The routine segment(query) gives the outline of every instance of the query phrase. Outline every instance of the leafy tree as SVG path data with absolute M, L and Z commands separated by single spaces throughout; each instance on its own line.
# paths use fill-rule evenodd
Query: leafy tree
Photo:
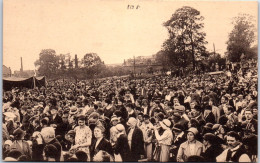
M 102 62 L 100 58 L 96 53 L 87 53 L 87 55 L 86 53 L 81 61 L 82 68 L 86 75 L 88 75 L 88 77 L 92 78 L 96 76 L 100 73 L 101 73 L 102 70 L 106 68 L 105 67 L 103 60 Z
M 226 54 L 228 58 L 231 62 L 239 62 L 241 59 L 241 55 L 244 54 L 247 59 L 254 56 L 254 50 L 252 46 L 256 39 L 254 20 L 253 16 L 246 14 L 239 14 L 239 16 L 233 18 L 233 22 L 232 23 L 234 26 L 233 30 L 229 33 L 229 38 L 227 42 L 227 50 Z
M 204 17 L 200 16 L 200 12 L 193 8 L 188 6 L 184 6 L 184 7 L 177 9 L 170 19 L 163 24 L 168 29 L 169 35 L 169 39 L 166 40 L 163 45 L 163 51 L 171 61 L 172 64 L 179 67 L 185 67 L 192 63 L 193 65 L 193 69 L 195 69 L 196 58 L 199 56 L 204 54 L 206 49 L 205 46 L 206 43 L 205 38 L 206 34 L 202 30 L 204 27 L 204 22 L 203 24 Z
M 41 75 L 45 75 L 45 76 L 49 77 L 53 76 L 57 74 L 57 72 L 59 65 L 59 58 L 56 54 L 55 50 L 51 49 L 44 49 L 40 52 L 39 57 L 39 59 L 35 61 L 35 66 L 39 67 L 38 68 L 38 70 Z
M 95 53 L 87 53 L 87 55 L 86 53 L 81 61 L 81 65 L 82 64 L 84 68 L 89 68 L 102 63 L 102 62 L 99 56 Z

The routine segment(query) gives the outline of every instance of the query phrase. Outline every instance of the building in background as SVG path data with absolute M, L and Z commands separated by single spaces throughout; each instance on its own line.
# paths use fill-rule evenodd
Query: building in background
M 12 73 L 11 74 L 11 69 L 9 66 L 9 68 L 4 65 L 3 65 L 2 69 L 3 77 L 11 77 Z

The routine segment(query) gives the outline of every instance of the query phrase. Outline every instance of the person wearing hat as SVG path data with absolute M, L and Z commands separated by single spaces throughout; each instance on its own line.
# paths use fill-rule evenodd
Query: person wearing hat
M 3 150 L 3 154 L 2 158 L 5 159 L 6 156 L 7 158 L 8 153 L 9 153 L 11 148 L 10 148 L 13 142 L 10 140 L 6 140 L 4 143 Z
M 128 113 L 128 118 L 132 117 L 136 118 L 137 116 L 137 114 L 134 109 L 134 104 L 130 103 L 129 102 L 126 106 L 126 109 Z
M 189 121 L 189 119 L 185 112 L 185 107 L 182 105 L 177 105 L 179 106 L 175 106 L 173 112 L 173 118 L 172 116 L 174 123 L 178 123 L 182 125 L 182 126 L 186 126 Z
M 160 147 L 160 151 L 159 160 L 161 162 L 167 162 L 169 161 L 170 151 L 170 147 L 172 143 L 173 137 L 173 136 L 172 132 L 170 128 L 171 124 L 171 121 L 167 119 L 163 119 L 163 120 L 159 122 L 160 126 L 164 131 L 163 131 L 162 135 L 159 135 L 158 130 L 160 128 L 156 127 L 155 126 L 154 131 L 156 139 L 157 140 Z
M 77 151 L 77 150 L 81 150 L 87 153 L 88 155 L 89 160 L 90 158 L 89 146 L 91 145 L 92 136 L 92 132 L 91 130 L 87 125 L 86 127 L 85 121 L 85 117 L 84 115 L 80 115 L 78 118 L 78 125 L 74 130 L 76 134 L 75 135 L 75 145 L 71 147 L 71 149 Z
M 61 153 L 62 147 L 59 141 L 56 139 L 55 134 L 55 129 L 52 127 L 46 127 L 42 129 L 40 135 L 42 136 L 38 138 L 40 139 L 40 138 L 44 139 L 42 141 L 44 142 L 39 143 L 40 141 L 37 142 L 40 144 L 44 143 L 43 144 L 47 145 L 51 144 L 56 146 L 54 147 L 56 147 L 58 151 L 56 160 L 61 161 L 63 161 L 63 155 Z
M 94 134 L 95 138 L 92 142 L 91 146 L 90 147 L 90 152 L 91 160 L 93 160 L 93 158 L 98 152 L 102 150 L 107 152 L 111 155 L 113 156 L 113 152 L 111 143 L 106 139 L 105 140 L 104 135 L 105 129 L 104 127 L 101 123 L 97 125 L 96 126 L 94 129 Z
M 219 108 L 215 106 L 215 103 L 213 98 L 209 98 L 209 100 L 208 105 L 211 106 L 212 110 L 212 112 L 214 116 L 216 123 L 219 123 L 220 113 L 220 112 Z
M 29 127 L 30 121 L 29 123 L 30 115 L 28 113 L 29 107 L 23 106 L 21 109 L 22 119 L 21 124 L 22 122 L 22 129 L 25 131 L 27 131 Z
M 226 123 L 226 124 L 228 128 L 233 130 L 234 129 L 235 129 L 238 124 L 238 119 L 237 115 L 234 114 L 234 108 L 232 106 L 228 105 L 226 105 L 223 109 L 225 114 L 220 117 L 221 119 L 223 116 L 226 117 L 228 119 Z
M 57 160 L 57 156 L 58 150 L 53 144 L 49 144 L 44 147 L 43 157 L 44 155 L 44 160 L 49 162 L 58 161 L 60 160 Z
M 116 109 L 114 105 L 110 99 L 106 99 L 104 102 L 104 107 L 103 105 L 104 111 L 104 116 L 109 117 L 107 118 L 111 118 L 113 114 Z
M 202 125 L 205 121 L 203 114 L 203 112 L 201 106 L 197 104 L 197 105 L 194 106 L 194 108 L 191 108 L 191 112 L 189 112 L 189 117 L 190 119 L 193 118 L 197 119 L 200 123 Z
M 247 152 L 247 153 L 251 159 L 253 163 L 254 162 L 257 162 L 258 146 L 256 142 L 258 141 L 258 136 L 254 134 L 252 134 L 248 136 L 242 138 L 242 142 L 245 147 L 245 148 Z
M 69 130 L 65 136 L 65 138 L 68 142 L 67 147 L 68 145 L 67 149 L 70 149 L 72 145 L 73 146 L 75 143 L 75 136 L 76 134 L 74 130 Z
M 244 110 L 244 112 L 246 120 L 242 122 L 241 127 L 243 130 L 244 136 L 247 136 L 253 134 L 257 134 L 258 132 L 258 122 L 257 120 L 253 118 L 253 113 L 252 109 L 248 108 Z
M 206 162 L 216 162 L 216 157 L 222 153 L 223 151 L 222 147 L 221 146 L 218 142 L 217 140 L 217 136 L 211 133 L 207 133 L 203 135 L 204 152 L 200 155 L 203 156 Z
M 116 137 L 117 131 L 115 126 L 120 122 L 118 117 L 115 115 L 114 114 L 111 118 L 111 123 L 112 127 L 110 129 L 110 141 L 113 146 L 115 143 L 113 140 L 114 140 L 114 137 Z
M 62 119 L 58 114 L 58 107 L 54 106 L 52 106 L 50 107 L 51 115 L 49 123 L 50 125 L 51 126 L 55 128 L 58 128 L 56 127 L 62 123 Z M 57 133 L 56 134 L 57 136 Z
M 250 162 L 252 161 L 246 152 L 246 151 L 243 145 L 241 145 L 241 141 L 240 143 L 241 138 L 238 134 L 237 132 L 231 131 L 227 133 L 227 135 L 226 139 L 228 146 L 228 148 L 223 151 L 220 155 L 216 157 L 216 161 L 219 162 Z
M 128 143 L 128 139 L 126 133 L 125 128 L 122 124 L 118 124 L 114 127 L 116 127 L 117 133 L 117 137 L 114 138 L 116 139 L 112 141 L 116 142 L 114 146 L 113 147 L 115 154 L 115 161 L 118 162 L 118 161 L 125 162 L 129 162 L 130 160 L 130 148 Z
M 70 116 L 75 115 L 78 113 L 78 108 L 76 106 L 72 106 L 71 108 L 70 106 L 70 111 L 69 112 Z
M 27 157 L 31 158 L 32 152 L 30 147 L 28 143 L 24 140 L 23 141 L 25 134 L 25 130 L 24 132 L 21 128 L 17 128 L 14 132 L 13 134 L 14 136 L 14 140 L 10 148 L 12 149 L 10 150 L 14 149 L 18 150 L 24 155 L 29 156 Z
M 211 123 L 215 124 L 216 120 L 215 122 L 215 117 L 213 113 L 212 112 L 212 106 L 208 105 L 206 105 L 204 109 L 204 115 L 205 123 Z
M 141 129 L 137 127 L 137 122 L 136 118 L 132 117 L 130 117 L 127 123 L 127 124 L 129 127 L 127 134 L 128 142 L 130 149 L 131 160 L 129 161 L 133 161 L 136 162 L 144 156 L 144 146 L 143 133 Z
M 187 130 L 187 141 L 181 144 L 178 151 L 177 158 L 177 162 L 186 162 L 188 157 L 194 155 L 200 156 L 202 152 L 203 148 L 203 144 L 197 140 L 196 141 L 196 137 L 198 134 L 198 130 L 195 128 L 192 127 Z
M 152 145 L 153 129 L 152 131 L 153 127 L 153 126 L 149 119 L 150 119 L 149 115 L 146 114 L 142 117 L 144 117 L 144 121 L 141 126 L 140 129 L 142 130 L 144 137 L 144 148 L 146 155 L 148 161 L 151 161 L 152 159 Z
M 178 151 L 179 148 L 182 143 L 186 141 L 186 136 L 184 132 L 184 129 L 182 125 L 178 123 L 177 123 L 173 126 L 172 131 L 174 135 L 174 138 L 172 143 L 171 152 L 172 153 L 174 157 L 172 161 L 175 162 L 177 161 L 176 158 Z

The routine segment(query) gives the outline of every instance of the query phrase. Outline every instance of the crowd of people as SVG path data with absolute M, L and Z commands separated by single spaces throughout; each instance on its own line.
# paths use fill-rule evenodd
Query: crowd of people
M 229 71 L 221 75 L 195 74 L 184 77 L 160 76 L 138 80 L 118 77 L 103 80 L 68 82 L 59 81 L 51 82 L 45 87 L 32 89 L 24 88 L 13 88 L 12 90 L 3 92 L 3 135 L 2 139 L 3 160 L 8 161 L 84 161 L 111 162 L 115 161 L 134 162 L 156 161 L 161 162 L 171 161 L 178 162 L 257 162 L 257 135 L 258 123 L 257 118 L 258 114 L 257 99 L 258 95 L 257 88 L 257 65 L 235 72 Z

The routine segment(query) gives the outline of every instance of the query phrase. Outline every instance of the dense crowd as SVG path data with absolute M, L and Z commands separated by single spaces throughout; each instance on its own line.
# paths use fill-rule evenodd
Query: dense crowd
M 217 75 L 200 74 L 178 77 L 166 76 L 159 76 L 137 80 L 117 77 L 92 81 L 65 82 L 61 81 L 49 82 L 46 87 L 33 89 L 21 88 L 14 88 L 10 91 L 3 91 L 3 156 L 3 160 L 8 161 L 108 161 L 153 161 L 166 162 L 170 161 L 185 162 L 257 162 L 257 132 L 258 126 L 257 118 L 258 114 L 257 99 L 258 95 L 257 88 L 257 65 L 251 65 L 245 68 L 241 67 L 238 71 L 228 70 L 224 73 Z

